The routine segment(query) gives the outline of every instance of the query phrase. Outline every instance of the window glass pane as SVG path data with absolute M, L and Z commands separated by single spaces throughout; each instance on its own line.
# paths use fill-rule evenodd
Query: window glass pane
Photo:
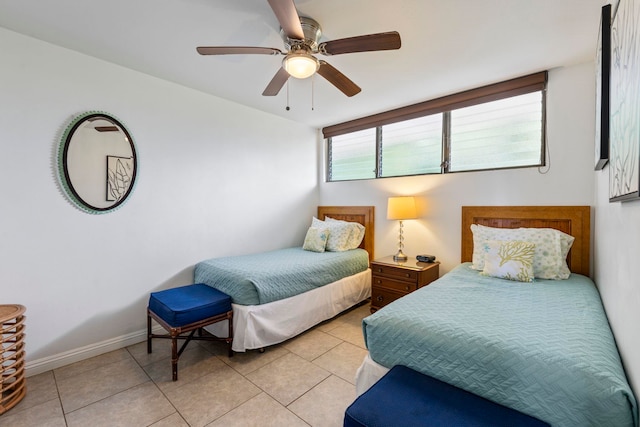
M 332 137 L 331 142 L 329 181 L 333 181 L 375 178 L 376 158 L 376 129 L 374 128 Z
M 542 91 L 527 94 L 451 111 L 450 171 L 463 171 L 540 165 L 542 156 Z
M 399 122 L 393 124 L 382 126 L 381 176 L 385 177 L 434 173 L 441 173 L 442 127 L 442 113 Z

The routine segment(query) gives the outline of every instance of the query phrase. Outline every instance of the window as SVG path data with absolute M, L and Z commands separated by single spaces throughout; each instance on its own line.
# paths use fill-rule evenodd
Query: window
M 442 152 L 442 113 L 382 126 L 381 135 L 380 171 L 379 176 L 386 177 L 435 173 L 440 173 Z
M 330 140 L 330 158 L 329 163 L 332 180 L 344 180 L 367 179 L 376 177 L 376 129 L 374 128 L 336 136 Z
M 544 130 L 545 94 L 547 73 L 543 72 L 383 113 L 326 128 L 322 130 L 328 141 L 328 181 L 335 181 L 508 168 L 542 166 L 544 162 Z
M 450 149 L 449 172 L 505 168 L 542 165 L 542 92 L 534 93 L 508 98 L 451 111 Z

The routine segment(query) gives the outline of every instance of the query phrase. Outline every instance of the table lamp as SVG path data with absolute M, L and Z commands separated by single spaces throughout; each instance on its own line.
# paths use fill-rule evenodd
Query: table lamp
M 411 196 L 400 196 L 398 197 L 390 197 L 388 200 L 387 219 L 394 220 L 399 220 L 399 238 L 398 251 L 393 258 L 395 262 L 406 262 L 409 258 L 403 253 L 404 241 L 403 233 L 403 220 L 412 219 L 417 219 L 417 214 L 415 202 L 415 198 Z

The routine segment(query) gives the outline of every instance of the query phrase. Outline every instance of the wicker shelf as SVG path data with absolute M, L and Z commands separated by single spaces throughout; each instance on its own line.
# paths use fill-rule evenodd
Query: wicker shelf
M 9 304 L 11 305 L 0 305 L 0 362 L 0 410 L 0 414 L 4 413 L 20 402 L 26 393 L 24 363 L 25 347 L 24 338 L 25 322 L 26 316 L 24 316 L 26 309 L 23 305 Z

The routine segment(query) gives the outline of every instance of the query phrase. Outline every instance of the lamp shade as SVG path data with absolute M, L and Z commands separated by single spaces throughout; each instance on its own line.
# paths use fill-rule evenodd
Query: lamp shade
M 411 196 L 401 196 L 397 197 L 390 197 L 388 200 L 387 219 L 394 220 L 398 220 L 413 219 L 417 218 L 417 213 L 415 201 L 415 198 Z
M 295 52 L 287 55 L 283 61 L 283 68 L 293 77 L 300 79 L 304 79 L 309 77 L 317 71 L 319 67 L 319 63 L 317 59 L 311 55 L 305 52 Z

